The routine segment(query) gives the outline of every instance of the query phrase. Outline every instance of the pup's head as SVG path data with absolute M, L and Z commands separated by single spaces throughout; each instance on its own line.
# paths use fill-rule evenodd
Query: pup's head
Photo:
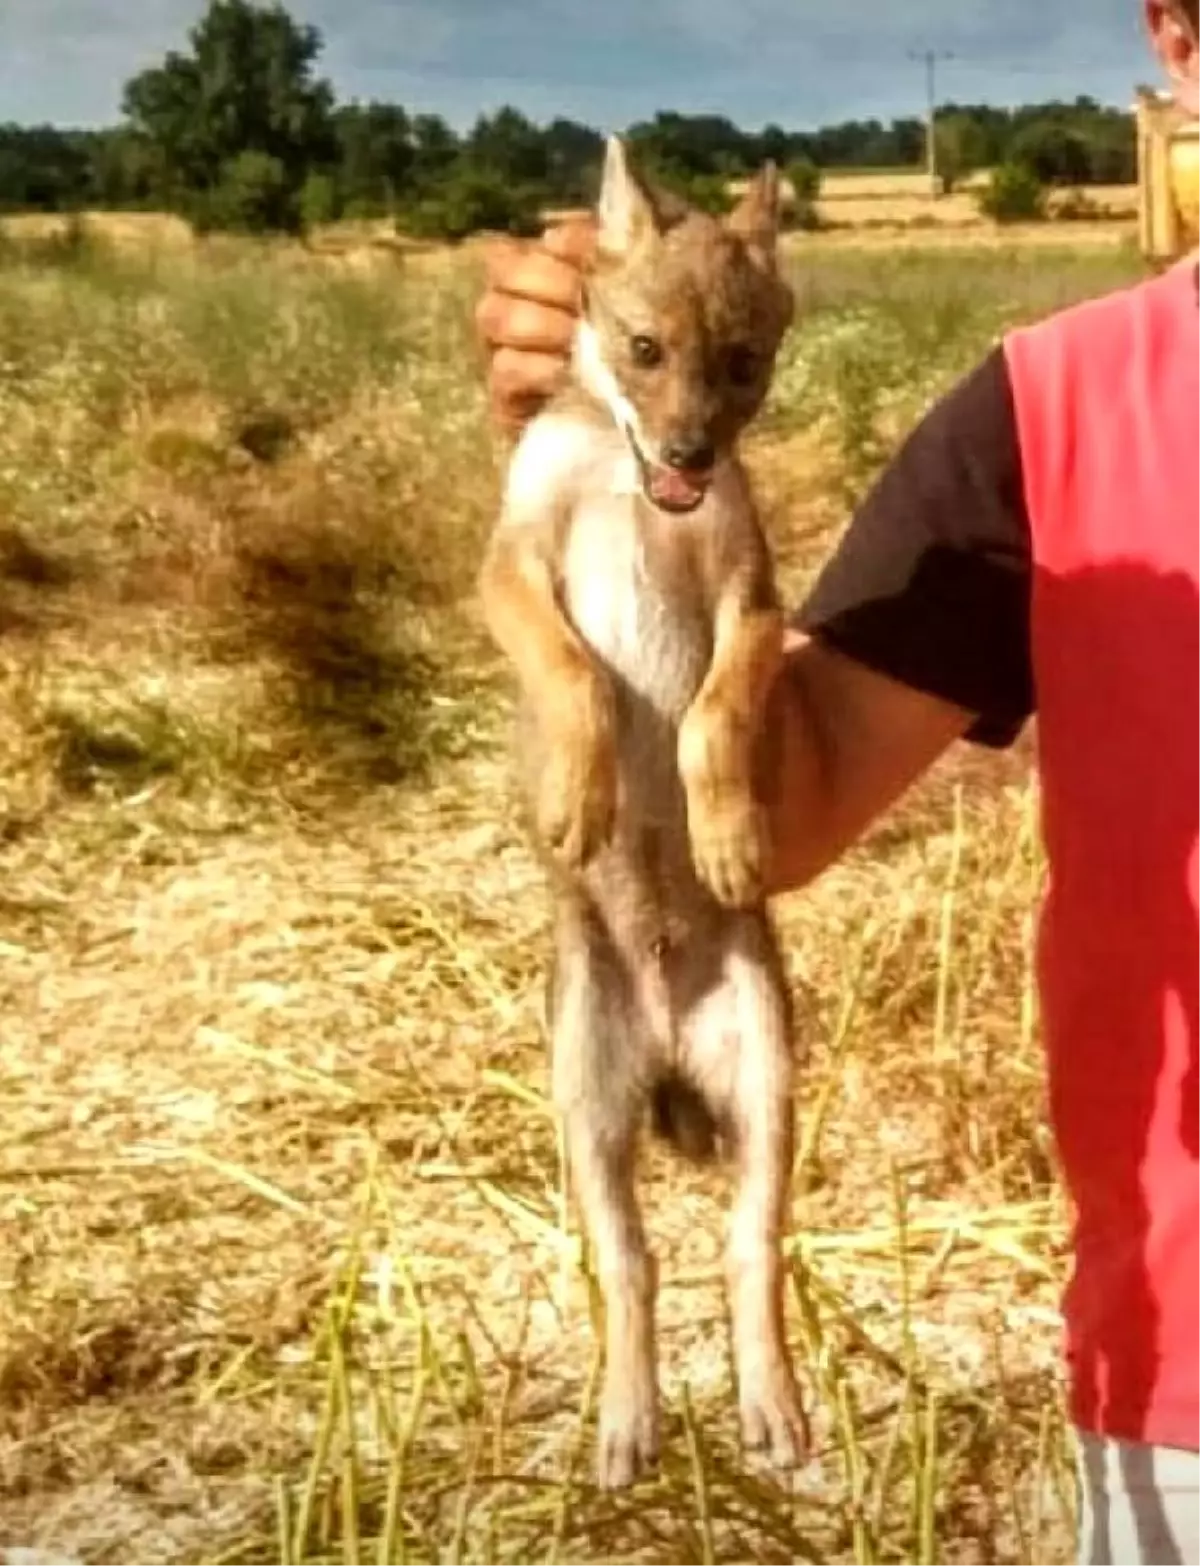
M 646 495 L 663 510 L 687 513 L 702 502 L 716 464 L 759 409 L 768 390 L 778 346 L 792 319 L 793 296 L 777 270 L 778 178 L 773 164 L 764 166 L 733 211 L 719 220 L 648 187 L 631 171 L 620 139 L 608 140 L 598 208 L 598 244 L 588 281 L 577 347 L 577 371 L 586 389 L 606 403 L 625 430 L 636 455 Z

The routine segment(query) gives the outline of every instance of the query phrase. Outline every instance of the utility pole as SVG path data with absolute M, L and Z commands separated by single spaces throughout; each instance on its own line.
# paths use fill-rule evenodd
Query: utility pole
M 937 166 L 936 127 L 936 61 L 954 58 L 949 51 L 927 49 L 923 51 L 909 51 L 909 58 L 922 61 L 925 68 L 927 110 L 926 119 L 926 163 L 930 186 L 931 199 L 937 199 L 940 194 L 940 183 Z

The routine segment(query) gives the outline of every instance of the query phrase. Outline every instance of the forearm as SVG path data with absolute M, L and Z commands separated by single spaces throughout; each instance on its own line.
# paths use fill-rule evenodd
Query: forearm
M 770 697 L 766 720 L 771 728 L 770 763 L 764 783 L 772 830 L 773 849 L 770 891 L 775 894 L 804 886 L 830 865 L 873 824 L 971 723 L 970 713 L 878 674 L 797 633 L 788 633 L 783 662 Z

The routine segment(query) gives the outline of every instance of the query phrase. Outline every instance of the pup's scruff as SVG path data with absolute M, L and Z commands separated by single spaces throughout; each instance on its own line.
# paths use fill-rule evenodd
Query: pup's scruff
M 522 760 L 555 905 L 555 949 L 550 995 L 554 1096 L 565 1125 L 568 1168 L 606 1303 L 606 1367 L 600 1414 L 598 1477 L 606 1485 L 626 1484 L 657 1454 L 658 1418 L 654 1328 L 655 1274 L 635 1196 L 634 1145 L 648 1107 L 660 1132 L 693 1155 L 728 1145 L 737 1169 L 727 1257 L 734 1349 L 744 1439 L 786 1465 L 803 1455 L 808 1432 L 783 1333 L 782 1238 L 792 1157 L 793 1028 L 789 996 L 762 893 L 769 847 L 756 785 L 770 735 L 764 718 L 783 638 L 770 556 L 734 442 L 762 404 L 793 303 L 775 264 L 777 177 L 768 165 L 724 221 L 697 213 L 648 189 L 632 172 L 615 137 L 608 144 L 598 212 L 599 232 L 568 388 L 526 428 L 509 466 L 503 509 L 480 576 L 485 613 L 492 634 L 515 668 L 524 700 Z

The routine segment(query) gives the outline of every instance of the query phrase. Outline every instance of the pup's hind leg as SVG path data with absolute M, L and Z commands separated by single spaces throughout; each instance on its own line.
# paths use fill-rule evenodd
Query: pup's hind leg
M 627 1485 L 658 1457 L 658 1400 L 654 1323 L 656 1277 L 635 1193 L 635 1147 L 644 1089 L 637 1066 L 637 1042 L 625 976 L 603 936 L 585 916 L 561 919 L 553 994 L 552 1039 L 554 1098 L 564 1123 L 568 1173 L 594 1259 L 605 1308 L 605 1368 L 599 1418 L 598 1482 L 607 1489 Z
M 806 1455 L 810 1433 L 786 1342 L 784 1326 L 784 1267 L 781 1244 L 786 1223 L 794 1141 L 792 1008 L 773 939 L 765 923 L 752 916 L 739 922 L 718 987 L 706 996 L 694 1014 L 692 1047 L 696 1067 L 731 1128 L 736 1160 L 736 1191 L 731 1209 L 726 1260 L 733 1343 L 743 1441 L 748 1448 L 765 1449 L 776 1466 L 793 1467 Z

